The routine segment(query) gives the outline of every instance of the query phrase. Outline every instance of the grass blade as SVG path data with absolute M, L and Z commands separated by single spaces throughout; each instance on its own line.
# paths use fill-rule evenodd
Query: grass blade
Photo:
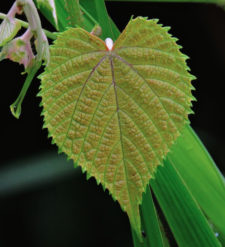
M 192 246 L 199 247 L 214 247 L 221 246 L 219 242 L 216 238 L 206 219 L 193 198 L 177 171 L 175 170 L 173 162 L 168 158 L 164 163 L 164 167 L 159 167 L 155 179 L 151 180 L 151 185 L 155 195 L 165 216 L 177 242 L 179 246 L 184 247 L 188 247 Z
M 104 39 L 108 37 L 111 37 L 115 42 L 115 40 L 119 35 L 120 33 L 118 29 L 114 23 L 109 16 L 105 5 L 104 0 L 95 0 L 91 1 L 87 0 L 83 0 L 81 3 L 81 4 L 88 13 L 92 15 L 96 20 L 98 22 L 102 29 L 102 33 L 101 38 Z
M 143 237 L 143 243 L 140 242 L 134 230 L 131 228 L 132 235 L 134 246 L 135 247 L 156 247 L 154 246 L 161 247 L 165 247 L 163 241 L 158 218 L 149 186 L 147 186 L 146 193 L 143 194 L 143 202 L 140 208 L 141 218 Z
M 171 152 L 168 156 L 170 160 L 172 160 L 175 167 L 178 171 L 184 181 L 204 212 L 209 218 L 219 231 L 225 236 L 225 191 L 225 184 L 224 179 L 209 154 L 206 150 L 201 142 L 190 126 L 186 126 L 181 137 L 179 138 L 177 142 L 173 147 Z
M 51 24 L 58 30 L 58 21 L 55 5 L 55 1 L 48 1 L 34 0 L 35 4 L 36 4 L 38 9 L 40 9 L 41 12 L 44 13 L 44 14 Z
M 140 206 L 142 225 L 142 229 L 146 236 L 144 238 L 144 243 L 146 247 L 153 247 L 155 246 L 160 247 L 164 247 L 161 231 L 160 232 L 159 222 L 156 210 L 154 204 L 153 200 L 149 186 L 148 186 L 146 190 L 146 193 L 143 194 L 143 201 L 141 207 Z
M 102 39 L 106 39 L 108 37 L 113 37 L 114 40 L 115 38 L 113 34 L 112 27 L 110 21 L 105 4 L 104 0 L 95 0 L 95 6 L 97 17 L 98 22 L 102 29 L 102 36 L 101 34 Z
M 81 27 L 84 27 L 83 18 L 80 7 L 79 0 L 64 0 L 66 9 L 67 12 L 69 17 L 69 21 L 71 25 L 71 26 L 75 27 L 77 25 Z
M 105 1 L 95 1 L 97 2 L 83 0 L 80 4 L 80 8 L 83 14 L 82 19 L 82 27 L 88 31 L 90 32 L 94 27 L 96 25 L 101 23 L 103 31 L 102 38 L 111 37 L 115 40 L 119 35 L 120 33 L 118 29 L 114 23 L 108 15 L 107 12 L 104 2 Z M 48 9 L 40 7 L 40 10 L 45 17 L 60 31 L 64 31 L 68 26 L 73 26 L 74 22 L 71 24 L 68 18 L 69 14 L 65 7 L 65 1 L 63 0 L 59 0 L 55 1 L 56 10 L 58 21 L 58 25 L 57 27 L 53 21 L 52 22 L 51 14 Z M 105 18 L 107 18 L 107 21 L 105 21 Z M 75 8 L 75 5 L 72 7 Z M 104 17 L 103 19 L 103 15 L 104 13 Z

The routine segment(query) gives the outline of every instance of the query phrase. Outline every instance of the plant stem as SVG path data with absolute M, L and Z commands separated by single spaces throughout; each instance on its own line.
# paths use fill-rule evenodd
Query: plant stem
M 35 75 L 41 66 L 41 62 L 37 62 L 37 60 L 35 65 L 33 65 L 33 66 L 27 75 L 27 76 L 26 80 L 18 97 L 14 103 L 10 106 L 10 109 L 13 115 L 14 116 L 18 119 L 19 119 L 21 112 L 21 106 L 28 89 Z
M 53 40 L 54 40 L 58 37 L 57 36 L 56 34 L 44 29 L 43 30 L 47 37 Z M 19 19 L 15 18 L 21 25 L 22 27 L 26 28 L 30 27 L 29 26 L 28 22 L 23 21 Z M 0 19 L 4 19 L 8 16 L 6 14 L 2 13 L 0 13 Z
M 20 14 L 20 11 L 18 7 L 16 2 L 15 2 L 9 11 L 7 15 L 7 16 L 10 20 L 14 18 L 16 14 Z

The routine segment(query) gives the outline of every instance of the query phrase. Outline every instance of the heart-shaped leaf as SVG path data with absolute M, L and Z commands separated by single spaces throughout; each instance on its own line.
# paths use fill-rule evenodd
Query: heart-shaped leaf
M 108 189 L 114 199 L 118 200 L 123 210 L 127 212 L 132 226 L 140 237 L 140 227 L 139 206 L 142 200 L 142 194 L 145 190 L 156 169 L 168 152 L 188 119 L 192 98 L 191 91 L 191 81 L 194 77 L 189 74 L 185 56 L 179 51 L 180 47 L 176 43 L 176 39 L 172 38 L 167 28 L 157 24 L 157 20 L 148 20 L 140 17 L 133 20 L 132 19 L 113 46 L 111 39 L 107 39 L 105 43 L 97 37 L 79 28 L 71 28 L 60 35 L 51 49 L 51 61 L 42 77 L 40 94 L 42 98 L 44 121 L 54 142 L 58 145 L 60 151 L 64 152 L 87 172 L 89 176 L 94 176 L 98 182 Z

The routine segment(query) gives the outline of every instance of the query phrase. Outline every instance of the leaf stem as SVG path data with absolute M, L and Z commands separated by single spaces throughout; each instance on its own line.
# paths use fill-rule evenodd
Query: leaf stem
M 14 117 L 17 117 L 15 118 L 19 119 L 21 112 L 21 106 L 23 102 L 24 98 L 31 83 L 34 77 L 41 66 L 41 65 L 40 61 L 39 63 L 35 62 L 37 63 L 32 67 L 27 75 L 25 82 L 19 95 L 15 102 L 10 106 L 10 109 Z
M 55 40 L 57 37 L 56 33 L 53 33 L 47 30 L 43 29 L 43 30 L 47 37 L 53 40 Z M 22 27 L 26 28 L 30 27 L 29 26 L 28 22 L 23 21 L 17 18 L 15 18 L 21 25 Z M 0 13 L 0 19 L 4 19 L 8 16 L 6 14 L 2 13 Z

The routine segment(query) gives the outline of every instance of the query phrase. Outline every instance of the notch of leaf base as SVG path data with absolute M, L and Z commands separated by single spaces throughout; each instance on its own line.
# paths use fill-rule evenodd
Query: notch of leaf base
M 113 40 L 110 38 L 106 38 L 105 41 L 106 46 L 109 51 L 112 51 L 113 47 Z

